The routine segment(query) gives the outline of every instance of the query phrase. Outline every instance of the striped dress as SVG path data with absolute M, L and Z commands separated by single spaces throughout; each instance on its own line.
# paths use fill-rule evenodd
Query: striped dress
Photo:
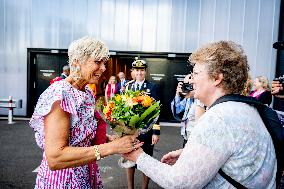
M 52 106 L 55 101 L 61 101 L 61 108 L 71 114 L 71 123 L 69 137 L 69 146 L 86 147 L 91 146 L 95 138 L 97 126 L 95 115 L 94 104 L 95 100 L 90 90 L 87 87 L 85 92 L 76 89 L 63 79 L 53 84 L 43 92 L 39 98 L 34 112 L 29 125 L 34 129 L 36 141 L 39 147 L 43 149 L 43 157 L 36 180 L 35 188 L 38 189 L 66 189 L 73 188 L 80 189 L 103 188 L 99 172 L 96 162 L 90 163 L 89 164 L 73 168 L 68 168 L 60 170 L 52 171 L 49 169 L 44 151 L 45 142 L 44 137 L 44 116 L 50 112 Z

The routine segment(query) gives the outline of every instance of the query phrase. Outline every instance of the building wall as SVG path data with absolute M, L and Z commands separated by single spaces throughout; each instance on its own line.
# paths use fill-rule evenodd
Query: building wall
M 201 45 L 210 42 L 220 40 L 232 40 L 242 44 L 248 56 L 252 77 L 265 74 L 270 80 L 275 76 L 276 60 L 276 50 L 272 48 L 272 43 L 278 40 L 278 31 L 280 7 L 281 0 L 47 0 L 0 0 L 0 98 L 7 98 L 11 95 L 16 99 L 23 99 L 23 108 L 15 111 L 15 115 L 26 115 L 27 81 L 27 48 L 67 48 L 71 41 L 85 35 L 91 35 L 105 41 L 112 50 L 136 51 L 171 52 L 189 53 L 193 51 Z M 1 109 L 0 113 L 5 113 L 6 110 Z

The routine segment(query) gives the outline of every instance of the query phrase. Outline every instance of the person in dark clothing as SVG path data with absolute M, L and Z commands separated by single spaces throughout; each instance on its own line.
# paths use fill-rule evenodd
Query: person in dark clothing
M 66 64 L 63 68 L 62 67 L 63 71 L 60 76 L 60 78 L 64 79 L 69 76 L 70 72 L 70 67 L 67 65 Z
M 156 100 L 158 100 L 158 88 L 156 84 L 150 82 L 145 79 L 146 73 L 147 64 L 144 60 L 140 60 L 136 59 L 132 64 L 132 70 L 135 76 L 135 80 L 130 81 L 126 85 L 126 91 L 128 90 L 137 91 L 137 90 L 146 92 L 149 96 L 153 97 Z M 145 152 L 149 155 L 153 156 L 153 152 L 154 144 L 156 144 L 159 140 L 160 130 L 160 126 L 156 123 L 151 130 L 144 134 L 139 135 L 138 140 L 144 142 L 144 143 L 142 147 Z M 132 167 L 127 169 L 128 188 L 133 189 L 134 187 L 134 179 L 135 167 Z M 144 173 L 143 175 L 143 181 L 142 188 L 148 188 L 149 178 Z
M 117 83 L 118 85 L 117 84 L 118 88 L 117 93 L 120 94 L 118 93 L 123 93 L 125 92 L 125 88 L 126 84 L 130 81 L 126 80 L 125 75 L 123 72 L 119 72 L 117 76 L 118 76 L 120 82 Z

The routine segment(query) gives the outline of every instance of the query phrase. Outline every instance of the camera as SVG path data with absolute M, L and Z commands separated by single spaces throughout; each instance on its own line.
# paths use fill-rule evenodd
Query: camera
M 274 78 L 273 81 L 278 81 L 282 84 L 284 84 L 284 75 L 277 78 Z
M 193 85 L 189 83 L 182 83 L 182 88 L 181 86 L 182 92 L 183 93 L 189 93 L 189 92 L 194 90 L 193 87 Z

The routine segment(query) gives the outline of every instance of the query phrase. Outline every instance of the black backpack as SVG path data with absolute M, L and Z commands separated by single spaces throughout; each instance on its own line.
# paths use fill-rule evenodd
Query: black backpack
M 266 105 L 263 104 L 257 100 L 255 98 L 236 94 L 229 94 L 231 95 L 226 95 L 221 97 L 214 102 L 210 107 L 210 108 L 217 104 L 224 102 L 230 101 L 243 102 L 255 107 L 258 111 L 267 129 L 270 134 L 273 141 L 274 146 L 277 160 L 277 165 L 276 184 L 277 188 L 279 186 L 281 177 L 282 175 L 284 164 L 284 145 L 283 147 L 284 136 L 283 132 L 284 130 L 282 125 L 275 111 Z M 222 176 L 235 187 L 238 189 L 244 189 L 247 187 L 245 187 L 236 181 L 226 174 L 220 169 L 218 173 Z

